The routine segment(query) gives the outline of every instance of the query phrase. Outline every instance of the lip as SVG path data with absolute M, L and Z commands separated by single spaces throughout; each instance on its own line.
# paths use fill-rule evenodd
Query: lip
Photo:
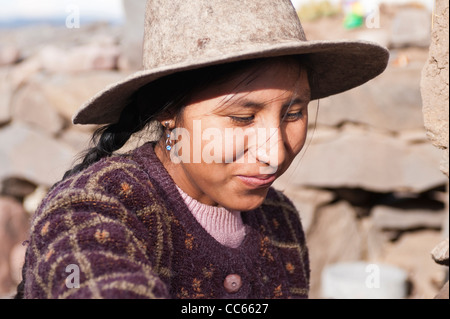
M 237 176 L 243 183 L 252 188 L 258 188 L 267 186 L 273 183 L 277 177 L 275 173 L 270 175 L 253 175 L 255 176 L 239 175 Z

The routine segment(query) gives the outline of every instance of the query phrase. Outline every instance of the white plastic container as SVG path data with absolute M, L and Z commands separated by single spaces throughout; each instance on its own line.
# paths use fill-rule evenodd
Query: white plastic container
M 325 267 L 322 273 L 321 289 L 323 298 L 332 299 L 402 299 L 407 297 L 408 293 L 408 276 L 406 272 L 400 268 L 388 265 L 362 262 L 348 262 L 335 264 Z

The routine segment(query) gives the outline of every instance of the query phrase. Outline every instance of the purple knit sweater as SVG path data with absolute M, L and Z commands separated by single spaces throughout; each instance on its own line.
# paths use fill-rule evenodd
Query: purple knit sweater
M 25 298 L 307 298 L 309 286 L 309 264 L 307 247 L 298 214 L 291 202 L 281 193 L 271 188 L 263 204 L 255 210 L 241 213 L 246 229 L 246 236 L 239 248 L 231 248 L 221 245 L 203 229 L 188 209 L 167 171 L 154 153 L 153 144 L 148 143 L 126 156 L 116 156 L 101 160 L 80 173 L 57 184 L 42 202 L 33 219 L 25 264 Z M 226 289 L 226 283 L 232 273 L 240 279 L 233 291 Z

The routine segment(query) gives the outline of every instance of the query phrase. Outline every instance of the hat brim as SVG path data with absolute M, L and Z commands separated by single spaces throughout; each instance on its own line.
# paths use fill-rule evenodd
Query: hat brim
M 346 91 L 361 85 L 379 75 L 386 69 L 389 58 L 389 53 L 387 49 L 375 43 L 364 41 L 353 41 L 341 40 L 339 41 L 292 41 L 270 45 L 259 45 L 227 55 L 216 54 L 216 57 L 197 59 L 154 69 L 138 71 L 121 81 L 111 85 L 97 94 L 83 105 L 73 118 L 73 124 L 108 124 L 117 122 L 123 109 L 137 90 L 143 86 L 162 77 L 179 72 L 191 70 L 214 65 L 258 58 L 283 56 L 290 55 L 308 54 L 318 83 L 311 87 L 312 100 L 318 99 Z

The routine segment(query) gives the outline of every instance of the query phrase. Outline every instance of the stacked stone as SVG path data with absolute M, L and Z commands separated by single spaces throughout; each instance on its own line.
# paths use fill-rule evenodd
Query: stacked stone
M 322 297 L 322 273 L 329 265 L 351 262 L 361 262 L 392 265 L 407 271 L 409 290 L 404 293 L 407 298 L 433 298 L 439 290 L 448 273 L 447 269 L 435 263 L 430 256 L 431 250 L 448 235 L 448 22 L 445 17 L 445 9 L 432 20 L 432 13 L 413 5 L 399 7 L 381 6 L 379 28 L 363 28 L 348 32 L 335 27 L 338 37 L 371 40 L 387 46 L 391 52 L 391 60 L 386 72 L 366 85 L 310 105 L 310 141 L 288 171 L 276 184 L 293 199 L 299 210 L 307 232 L 307 240 L 311 254 L 312 282 L 311 297 Z M 338 18 L 334 20 L 326 19 L 303 26 L 310 39 L 335 38 L 336 34 L 326 32 L 341 22 Z M 447 21 L 443 28 L 447 35 L 432 35 L 440 41 L 434 45 L 438 59 L 428 56 L 432 30 L 440 21 Z M 422 82 L 428 87 L 421 87 L 422 72 L 432 75 Z M 424 103 L 421 97 L 439 93 Z M 437 62 L 423 71 L 428 60 Z

